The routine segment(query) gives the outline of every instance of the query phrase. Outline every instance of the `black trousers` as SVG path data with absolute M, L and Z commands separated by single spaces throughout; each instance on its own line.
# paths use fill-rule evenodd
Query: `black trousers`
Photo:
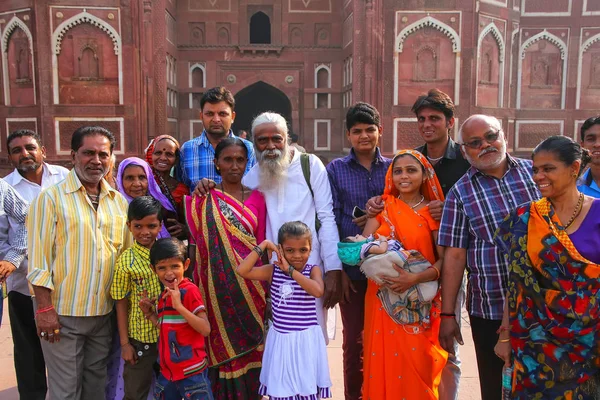
M 469 316 L 476 355 L 479 375 L 481 395 L 482 400 L 497 400 L 501 398 L 502 392 L 502 373 L 504 362 L 493 352 L 498 339 L 497 331 L 501 324 L 502 320 L 492 320 L 471 316 Z
M 17 380 L 19 394 L 21 399 L 44 400 L 46 397 L 47 388 L 46 377 L 46 370 L 44 358 L 40 343 L 40 339 L 37 335 L 32 298 L 12 290 L 8 295 L 8 300 L 9 314 L 14 345 L 14 362 Z

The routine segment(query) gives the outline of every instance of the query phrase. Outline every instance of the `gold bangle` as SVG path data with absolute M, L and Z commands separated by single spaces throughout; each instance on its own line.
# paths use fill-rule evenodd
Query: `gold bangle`
M 511 339 L 510 338 L 508 339 L 499 339 L 499 342 L 502 343 L 506 343 L 510 342 Z
M 427 268 L 431 268 L 435 270 L 437 274 L 436 278 L 434 279 L 435 281 L 439 280 L 440 276 L 440 272 L 438 268 L 432 265 Z

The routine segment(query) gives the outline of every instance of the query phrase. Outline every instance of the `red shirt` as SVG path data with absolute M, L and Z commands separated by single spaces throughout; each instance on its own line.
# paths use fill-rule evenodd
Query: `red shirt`
M 162 375 L 171 381 L 178 381 L 201 372 L 206 368 L 208 363 L 205 348 L 205 338 L 188 324 L 182 315 L 172 307 L 172 297 L 165 297 L 164 291 L 159 298 L 158 307 L 159 329 L 159 358 Z M 199 289 L 189 279 L 185 279 L 178 285 L 181 293 L 181 300 L 184 307 L 195 314 L 199 311 L 205 309 Z

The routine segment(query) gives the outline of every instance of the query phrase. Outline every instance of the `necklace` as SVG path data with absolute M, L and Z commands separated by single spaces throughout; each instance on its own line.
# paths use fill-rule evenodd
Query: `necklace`
M 420 201 L 415 204 L 411 206 L 409 206 L 413 209 L 414 209 L 423 203 L 425 199 L 423 195 L 422 194 Z M 402 200 L 399 195 L 398 198 L 398 199 Z M 409 204 L 405 202 L 407 205 Z
M 578 200 L 577 204 L 571 217 L 569 221 L 564 225 L 563 229 L 566 230 L 571 226 L 574 221 L 581 212 L 583 204 L 584 197 L 585 197 L 583 193 L 581 193 Z
M 431 162 L 436 162 L 442 159 L 444 157 L 443 155 L 437 158 L 432 158 L 428 156 L 427 155 L 427 159 Z
M 96 207 L 99 203 L 99 193 L 94 197 L 88 193 L 87 195 L 93 206 Z

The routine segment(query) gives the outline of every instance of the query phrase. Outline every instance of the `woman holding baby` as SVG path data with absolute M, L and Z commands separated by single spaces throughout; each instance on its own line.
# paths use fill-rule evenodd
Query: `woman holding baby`
M 389 289 L 399 294 L 420 283 L 439 279 L 442 265 L 443 249 L 436 245 L 439 223 L 432 218 L 429 212 L 429 202 L 433 200 L 443 200 L 443 193 L 432 166 L 421 153 L 411 150 L 402 150 L 395 156 L 387 173 L 383 197 L 385 205 L 384 211 L 374 218 L 368 220 L 363 235 L 380 235 L 399 241 L 404 249 L 418 251 L 432 265 L 420 273 L 411 273 L 397 267 L 398 277 L 382 276 L 383 283 L 381 287 L 369 280 L 365 303 L 364 348 L 364 371 L 363 398 L 387 400 L 402 398 L 411 399 L 439 399 L 438 388 L 448 354 L 441 347 L 438 340 L 441 305 L 439 291 L 433 300 L 429 317 L 413 323 L 397 324 L 385 311 L 378 296 L 379 289 Z

